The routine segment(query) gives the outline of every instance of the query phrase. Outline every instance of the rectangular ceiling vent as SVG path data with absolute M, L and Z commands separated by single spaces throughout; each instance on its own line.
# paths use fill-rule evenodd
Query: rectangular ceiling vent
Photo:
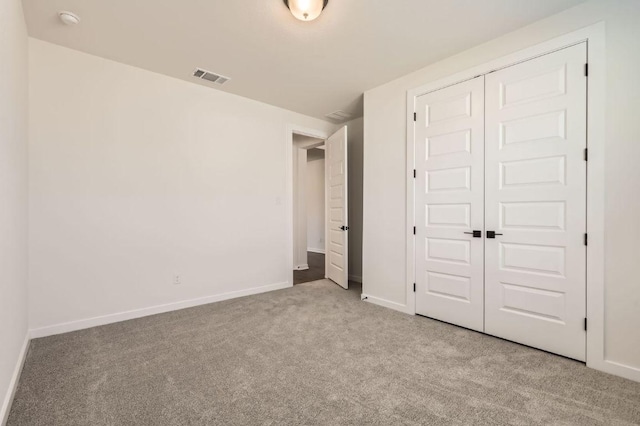
M 194 77 L 212 82 L 216 84 L 221 85 L 229 81 L 230 78 L 205 70 L 198 68 L 196 68 L 193 74 Z
M 333 112 L 324 116 L 326 117 L 333 121 L 340 122 L 348 121 L 352 116 L 353 115 L 344 111 L 339 110 L 334 112 Z

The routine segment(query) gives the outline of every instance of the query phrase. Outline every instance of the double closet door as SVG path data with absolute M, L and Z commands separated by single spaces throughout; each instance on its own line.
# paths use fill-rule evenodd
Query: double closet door
M 415 133 L 416 313 L 576 359 L 585 361 L 586 263 L 586 101 L 587 79 L 585 75 L 586 47 L 584 43 L 567 48 L 420 96 L 416 100 L 416 120 Z

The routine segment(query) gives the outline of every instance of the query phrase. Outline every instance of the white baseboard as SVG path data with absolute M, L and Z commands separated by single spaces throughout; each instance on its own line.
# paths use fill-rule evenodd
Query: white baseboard
M 362 277 L 357 275 L 349 275 L 348 278 L 351 282 L 352 281 L 359 283 L 362 283 Z
M 308 253 L 309 252 L 321 254 L 326 254 L 326 250 L 325 249 L 313 248 L 307 248 Z
M 16 392 L 20 377 L 24 364 L 30 341 L 30 333 L 27 331 L 24 342 L 20 351 L 10 382 L 0 409 L 0 424 L 5 425 L 8 419 L 9 414 L 15 393 Z
M 405 313 L 410 314 L 408 307 L 405 305 L 372 296 L 362 293 L 361 298 L 364 301 L 377 305 L 388 308 Z
M 587 367 L 595 369 L 607 373 L 628 379 L 633 381 L 640 382 L 640 368 L 624 364 L 609 360 L 603 360 L 599 362 L 593 362 L 587 359 Z
M 295 270 L 307 270 L 309 269 L 309 265 L 307 264 L 303 264 L 301 265 L 297 265 L 295 268 Z
M 292 287 L 291 282 L 284 282 L 215 295 L 160 305 L 96 317 L 53 325 L 34 329 L 30 331 L 31 338 L 38 338 L 80 330 L 89 328 L 133 319 L 202 305 L 271 291 Z

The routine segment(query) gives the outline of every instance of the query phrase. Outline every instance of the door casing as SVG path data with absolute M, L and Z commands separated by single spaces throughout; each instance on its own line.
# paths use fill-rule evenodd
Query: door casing
M 605 337 L 604 320 L 604 228 L 605 221 L 604 208 L 604 160 L 605 146 L 606 70 L 605 25 L 603 21 L 533 46 L 520 51 L 415 88 L 407 91 L 406 189 L 406 280 L 405 284 L 406 300 L 405 305 L 391 306 L 396 310 L 415 315 L 415 294 L 413 290 L 415 281 L 415 242 L 413 233 L 415 204 L 414 199 L 415 192 L 413 172 L 414 166 L 414 114 L 416 97 L 522 62 L 587 41 L 587 58 L 589 66 L 587 105 L 588 110 L 587 123 L 587 136 L 589 152 L 589 158 L 587 174 L 587 228 L 588 238 L 587 261 L 587 366 L 596 369 L 640 382 L 640 369 L 620 364 L 606 359 L 604 348 Z
M 294 223 L 293 214 L 294 210 L 293 205 L 294 201 L 293 188 L 293 158 L 294 134 L 312 137 L 315 138 L 325 140 L 329 137 L 330 133 L 320 130 L 307 128 L 291 124 L 286 126 L 285 131 L 285 144 L 284 148 L 285 156 L 285 180 L 286 188 L 284 204 L 285 204 L 285 223 L 286 247 L 285 260 L 286 270 L 285 275 L 290 285 L 293 286 L 294 280 L 294 257 L 293 253 L 294 241 L 294 234 L 293 229 Z M 325 177 L 325 195 L 326 193 L 326 175 Z
M 285 130 L 285 173 L 286 185 L 285 208 L 286 215 L 285 218 L 286 252 L 285 256 L 286 262 L 286 274 L 290 286 L 293 286 L 294 279 L 295 261 L 293 252 L 294 244 L 294 234 L 293 230 L 294 224 L 293 160 L 294 134 L 323 140 L 325 147 L 328 139 L 336 133 L 334 131 L 328 132 L 321 130 L 306 128 L 298 125 L 288 124 Z M 325 212 L 324 216 L 325 226 L 325 244 L 328 244 L 329 238 L 329 175 L 327 161 L 325 161 L 325 175 L 324 179 L 325 195 Z M 325 278 L 328 278 L 328 262 L 325 262 Z M 347 131 L 345 125 L 337 129 L 338 132 L 344 127 L 345 135 Z M 346 175 L 345 176 L 345 188 L 348 185 Z M 345 212 L 347 212 L 347 206 L 345 206 Z M 345 174 L 347 165 L 345 163 Z M 348 261 L 347 256 L 344 261 Z M 348 245 L 346 249 L 348 252 Z

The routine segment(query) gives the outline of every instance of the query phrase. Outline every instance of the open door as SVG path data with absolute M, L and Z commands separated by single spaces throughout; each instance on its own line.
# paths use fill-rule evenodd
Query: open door
M 326 273 L 328 278 L 348 290 L 348 215 L 347 148 L 347 127 L 344 126 L 327 139 L 326 146 L 326 160 L 328 186 L 327 197 L 327 235 L 328 247 L 326 260 Z

